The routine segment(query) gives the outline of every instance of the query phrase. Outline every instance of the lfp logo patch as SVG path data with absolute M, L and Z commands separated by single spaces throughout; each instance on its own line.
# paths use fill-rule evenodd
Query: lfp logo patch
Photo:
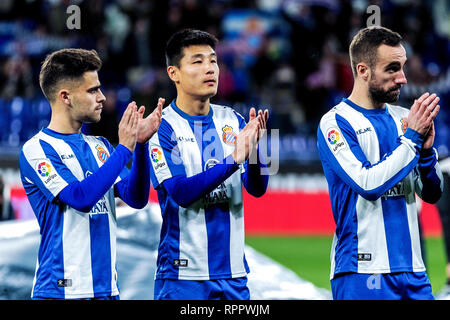
M 236 143 L 237 135 L 233 132 L 233 128 L 230 126 L 226 125 L 226 126 L 222 128 L 223 133 L 222 138 L 225 143 L 232 146 L 236 145 Z
M 328 132 L 328 140 L 331 145 L 335 145 L 339 141 L 340 137 L 340 135 L 338 131 L 334 129 L 333 129 Z
M 327 137 L 329 145 L 330 148 L 333 153 L 336 154 L 342 149 L 346 147 L 346 143 L 345 140 L 342 135 L 336 128 L 331 128 L 333 129 L 329 129 L 327 133 Z
M 151 155 L 152 161 L 155 163 L 159 163 L 157 162 L 161 161 L 162 156 L 162 152 L 157 148 L 152 148 L 151 151 Z
M 97 152 L 97 156 L 99 160 L 103 163 L 107 160 L 109 156 L 108 154 L 102 146 L 98 145 L 96 146 Z
M 37 170 L 39 174 L 43 177 L 48 177 L 52 170 L 51 169 L 51 165 L 44 161 L 40 163 L 39 162 Z

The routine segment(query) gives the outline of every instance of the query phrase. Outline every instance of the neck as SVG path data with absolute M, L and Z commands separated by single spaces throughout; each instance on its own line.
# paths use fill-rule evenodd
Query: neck
M 179 93 L 176 99 L 176 103 L 177 107 L 187 114 L 191 116 L 195 116 L 208 115 L 210 108 L 210 98 L 202 99 L 194 98 L 190 96 Z
M 65 108 L 60 106 L 55 105 L 51 105 L 52 109 L 51 119 L 48 128 L 54 131 L 61 133 L 80 133 L 81 131 L 82 122 L 76 121 L 70 118 L 69 113 L 65 112 Z
M 355 85 L 354 86 L 351 95 L 347 98 L 359 106 L 366 109 L 380 109 L 384 108 L 385 103 L 374 102 L 370 96 L 369 92 L 366 85 L 362 85 L 359 81 L 355 81 Z

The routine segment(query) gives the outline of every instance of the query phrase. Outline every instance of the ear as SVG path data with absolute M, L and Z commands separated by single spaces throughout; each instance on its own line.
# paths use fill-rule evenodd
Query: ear
M 169 77 L 173 82 L 178 83 L 179 79 L 178 69 L 179 70 L 176 66 L 170 66 L 167 68 L 167 72 Z
M 368 65 L 363 62 L 362 62 L 357 65 L 357 69 L 358 77 L 359 77 L 365 81 L 367 81 L 370 77 L 370 69 Z
M 66 89 L 62 89 L 58 91 L 57 95 L 57 99 L 66 105 L 71 105 L 71 100 L 69 91 Z

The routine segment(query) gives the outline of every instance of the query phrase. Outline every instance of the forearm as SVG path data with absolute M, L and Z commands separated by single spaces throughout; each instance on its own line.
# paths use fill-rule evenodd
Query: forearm
M 191 177 L 187 177 L 181 175 L 173 177 L 164 181 L 163 186 L 174 201 L 182 207 L 188 207 L 192 204 L 200 199 L 205 195 L 212 191 L 235 172 L 239 169 L 239 166 L 233 161 L 231 155 L 225 158 L 223 163 L 217 164 L 213 167 L 209 169 Z
M 150 188 L 150 167 L 148 151 L 148 144 L 137 143 L 134 153 L 132 165 L 129 175 L 118 183 L 116 184 L 115 188 L 118 196 L 126 203 L 133 208 L 140 209 L 147 206 Z
M 118 176 L 129 160 L 131 156 L 131 152 L 123 145 L 118 145 L 116 149 L 102 166 L 98 170 L 81 181 L 75 181 L 66 186 L 58 195 L 59 200 L 77 210 L 84 212 L 89 212 L 92 208 L 106 193 L 113 185 Z
M 258 149 L 257 158 L 257 163 L 251 165 L 248 160 L 245 164 L 245 172 L 242 176 L 244 186 L 248 193 L 256 197 L 260 197 L 265 194 L 268 184 L 269 177 L 267 167 L 267 165 Z
M 442 194 L 443 186 L 443 176 L 438 164 L 437 159 L 437 155 L 432 147 L 431 149 L 425 149 L 420 152 L 420 156 L 418 165 L 418 169 L 420 177 L 420 182 L 417 187 L 417 192 L 422 199 L 426 202 L 431 203 L 437 202 Z
M 378 162 L 374 164 L 368 162 L 357 141 L 348 140 L 339 151 L 334 153 L 322 134 L 318 135 L 319 152 L 322 159 L 328 163 L 332 170 L 356 192 L 366 199 L 372 201 L 377 199 L 387 191 L 407 176 L 417 165 L 423 138 L 415 131 L 408 129 L 406 133 L 398 138 L 398 146 L 389 154 L 384 157 Z

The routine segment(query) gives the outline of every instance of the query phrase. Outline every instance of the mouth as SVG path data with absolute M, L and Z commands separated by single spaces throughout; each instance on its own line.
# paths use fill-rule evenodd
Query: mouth
M 393 88 L 389 91 L 393 92 L 398 93 L 396 92 L 400 92 L 401 87 L 400 86 L 398 87 Z
M 206 80 L 203 82 L 209 85 L 215 85 L 217 81 L 214 79 L 208 79 L 210 80 Z

